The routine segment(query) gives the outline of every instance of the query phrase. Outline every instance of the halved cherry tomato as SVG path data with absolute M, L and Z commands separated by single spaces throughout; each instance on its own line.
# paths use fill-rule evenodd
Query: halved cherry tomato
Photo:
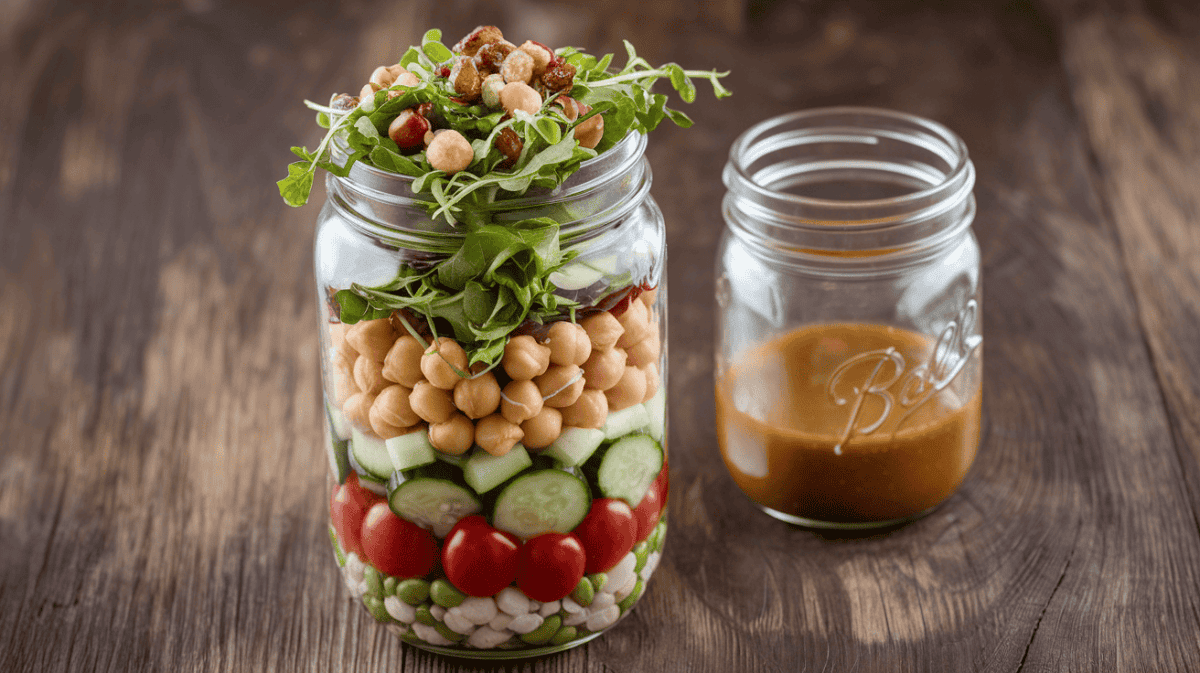
M 390 508 L 387 502 L 382 500 L 371 506 L 362 524 L 362 544 L 365 557 L 377 570 L 388 575 L 407 578 L 424 576 L 431 571 L 438 555 L 437 541 L 429 531 L 396 515 Z
M 343 549 L 348 553 L 352 552 L 362 556 L 361 527 L 367 512 L 375 502 L 379 501 L 380 497 L 360 485 L 356 474 L 351 473 L 344 484 L 334 490 L 331 499 L 331 521 Z
M 458 521 L 445 539 L 441 555 L 443 568 L 449 581 L 462 592 L 471 596 L 481 597 L 493 595 L 513 582 L 517 573 L 518 556 L 521 546 L 520 539 L 515 535 L 492 528 L 481 515 L 471 515 Z
M 605 572 L 615 566 L 633 547 L 637 526 L 631 509 L 623 500 L 610 498 L 601 498 L 594 500 L 587 516 L 572 532 L 578 537 L 584 548 L 586 555 L 585 573 Z
M 546 533 L 526 541 L 519 552 L 516 581 L 518 588 L 530 598 L 542 602 L 558 601 L 571 593 L 584 575 L 586 557 L 584 547 L 574 534 Z
M 643 499 L 633 511 L 637 527 L 637 531 L 634 540 L 639 541 L 646 539 L 653 531 L 659 520 L 662 511 L 665 505 L 668 484 L 667 479 L 667 468 L 665 463 L 657 478 L 652 483 Z

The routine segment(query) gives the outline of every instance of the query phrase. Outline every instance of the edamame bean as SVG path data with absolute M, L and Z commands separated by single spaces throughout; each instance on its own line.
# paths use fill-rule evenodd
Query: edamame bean
M 595 590 L 588 578 L 584 576 L 580 581 L 570 595 L 573 600 L 581 606 L 586 607 L 590 606 L 595 594 Z
M 389 576 L 382 582 L 383 597 L 391 596 L 395 595 L 400 580 L 395 577 Z
M 557 615 L 552 615 L 545 619 L 539 628 L 531 632 L 519 636 L 521 640 L 530 645 L 543 645 L 550 642 L 551 638 L 555 635 L 562 625 L 562 619 Z
M 635 555 L 636 561 L 635 568 L 635 572 L 640 572 L 644 566 L 651 551 L 651 547 L 645 539 L 635 545 L 632 549 Z
M 550 643 L 553 645 L 563 645 L 575 639 L 577 635 L 577 629 L 573 626 L 564 626 L 551 638 Z
M 391 617 L 387 612 L 382 600 L 373 595 L 365 594 L 363 600 L 364 605 L 370 613 L 378 622 L 385 623 L 392 621 Z
M 660 521 L 655 530 L 652 534 L 651 538 L 653 542 L 652 546 L 654 551 L 658 551 L 661 552 L 665 541 L 666 529 L 666 523 L 665 518 Z
M 367 565 L 364 569 L 364 578 L 363 580 L 366 585 L 366 589 L 365 593 L 382 601 L 383 591 L 382 579 L 380 573 L 374 567 Z
M 346 559 L 338 543 L 335 530 L 331 525 L 329 529 L 330 538 L 333 546 L 337 563 L 339 567 L 345 567 Z
M 467 597 L 446 580 L 440 578 L 433 581 L 429 589 L 429 594 L 434 602 L 446 608 L 456 607 L 462 604 Z
M 417 606 L 423 603 L 429 598 L 430 592 L 430 583 L 424 580 L 415 578 L 401 581 L 397 586 L 396 591 L 397 597 L 410 605 Z
M 644 587 L 643 580 L 638 579 L 631 593 L 617 604 L 622 614 L 624 614 L 638 599 L 643 591 Z
M 426 604 L 422 604 L 416 608 L 416 621 L 427 626 L 435 627 L 439 622 L 432 614 L 428 605 Z
M 467 635 L 458 633 L 451 629 L 443 623 L 437 621 L 433 626 L 437 632 L 447 639 L 453 642 L 461 641 Z
M 594 573 L 585 577 L 591 582 L 595 593 L 601 591 L 607 582 L 607 575 L 602 572 L 598 573 Z

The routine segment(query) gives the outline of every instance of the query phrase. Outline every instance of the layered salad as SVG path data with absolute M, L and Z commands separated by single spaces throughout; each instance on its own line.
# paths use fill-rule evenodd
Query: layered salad
M 332 477 L 330 537 L 348 589 L 374 617 L 414 644 L 437 650 L 535 653 L 577 644 L 610 627 L 637 602 L 661 555 L 669 471 L 665 449 L 664 310 L 661 269 L 624 269 L 618 259 L 581 260 L 577 246 L 565 244 L 557 218 L 498 219 L 506 202 L 552 193 L 584 164 L 667 118 L 684 127 L 691 121 L 652 89 L 656 81 L 667 80 L 686 103 L 696 99 L 695 80 L 707 80 L 722 98 L 721 73 L 650 65 L 629 44 L 624 68 L 571 47 L 510 41 L 494 26 L 480 26 L 449 48 L 432 29 L 394 65 L 379 65 L 355 93 L 333 95 L 328 104 L 308 103 L 327 133 L 315 150 L 292 148 L 299 157 L 278 187 L 289 205 L 306 203 L 318 168 L 347 179 L 356 165 L 406 177 L 413 201 L 447 232 L 440 244 L 402 253 L 394 277 L 363 276 L 323 287 L 327 449 Z

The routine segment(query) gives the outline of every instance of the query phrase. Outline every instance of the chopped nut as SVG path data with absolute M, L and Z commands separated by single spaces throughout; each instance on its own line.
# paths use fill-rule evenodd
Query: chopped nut
M 503 41 L 503 35 L 499 28 L 495 26 L 477 26 L 461 40 L 455 44 L 452 50 L 457 53 L 464 54 L 468 56 L 474 56 L 483 45 Z
M 481 91 L 482 79 L 472 59 L 468 57 L 457 57 L 449 78 L 455 90 L 465 102 L 472 102 L 480 97 Z

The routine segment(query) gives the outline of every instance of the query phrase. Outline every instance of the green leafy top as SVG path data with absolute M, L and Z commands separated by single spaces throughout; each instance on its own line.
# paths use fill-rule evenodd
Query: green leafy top
M 570 46 L 556 51 L 557 56 L 577 68 L 570 96 L 593 109 L 571 122 L 553 101 L 558 94 L 548 97 L 536 115 L 517 111 L 511 117 L 482 105 L 463 105 L 449 80 L 442 75 L 455 55 L 442 43 L 440 30 L 427 31 L 420 47 L 411 47 L 398 62 L 419 79 L 418 86 L 397 86 L 379 91 L 349 111 L 305 101 L 307 106 L 317 111 L 317 122 L 329 130 L 314 151 L 299 146 L 291 149 L 302 160 L 288 165 L 288 176 L 278 182 L 280 194 L 289 205 L 300 206 L 307 202 L 317 167 L 344 178 L 359 160 L 387 172 L 413 176 L 412 190 L 432 196 L 431 216 L 455 223 L 474 221 L 478 206 L 526 192 L 532 187 L 553 188 L 565 181 L 584 161 L 610 148 L 632 130 L 647 134 L 666 118 L 685 128 L 693 123 L 684 113 L 667 107 L 667 95 L 651 92 L 655 82 L 666 77 L 685 102 L 693 102 L 697 96 L 693 78 L 710 80 L 717 99 L 731 94 L 718 80 L 728 73 L 687 70 L 673 63 L 654 68 L 626 41 L 628 61 L 622 70 L 611 72 L 612 53 L 598 59 Z M 388 126 L 403 110 L 425 103 L 433 105 L 433 115 L 471 140 L 475 154 L 468 169 L 449 176 L 430 167 L 423 151 L 405 155 L 387 134 Z M 604 136 L 594 150 L 579 146 L 572 133 L 574 128 L 596 114 L 604 115 Z M 495 139 L 505 127 L 513 129 L 524 144 L 519 159 L 510 167 L 501 167 L 507 157 L 496 147 Z

